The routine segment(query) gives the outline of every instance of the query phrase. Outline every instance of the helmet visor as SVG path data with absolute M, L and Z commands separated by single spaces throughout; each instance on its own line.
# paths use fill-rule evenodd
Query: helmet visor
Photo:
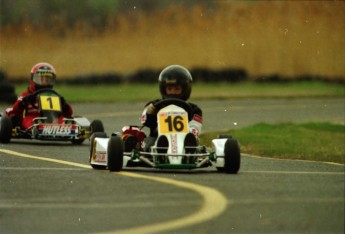
M 33 76 L 33 82 L 38 85 L 43 86 L 53 86 L 55 83 L 55 75 L 53 73 L 47 72 L 43 72 L 41 73 L 35 73 Z
M 167 96 L 168 97 L 179 98 L 182 94 L 182 86 L 180 85 L 167 85 L 166 88 L 165 92 Z

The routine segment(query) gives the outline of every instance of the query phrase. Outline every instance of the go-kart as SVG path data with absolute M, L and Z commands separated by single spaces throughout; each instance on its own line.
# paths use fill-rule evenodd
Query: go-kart
M 12 138 L 33 139 L 51 141 L 69 141 L 75 144 L 82 144 L 84 140 L 89 138 L 93 132 L 104 132 L 103 123 L 99 120 L 95 120 L 91 122 L 85 117 L 71 117 L 67 118 L 62 115 L 63 101 L 63 97 L 55 91 L 51 89 L 41 89 L 32 94 L 32 98 L 31 105 L 34 105 L 38 110 L 41 116 L 33 119 L 32 125 L 26 129 L 21 126 L 21 124 L 13 125 L 13 121 L 5 114 L 0 114 L 0 143 L 9 143 Z
M 236 139 L 225 136 L 221 136 L 217 139 L 212 139 L 212 150 L 208 151 L 206 147 L 199 145 L 198 140 L 189 130 L 188 120 L 192 118 L 187 114 L 191 112 L 191 107 L 188 103 L 178 99 L 164 99 L 154 105 L 157 111 L 158 136 L 149 150 L 144 150 L 145 133 L 140 126 L 124 126 L 121 133 L 114 133 L 109 137 L 104 133 L 94 133 L 90 139 L 90 148 L 89 163 L 95 169 L 107 169 L 111 171 L 119 171 L 126 167 L 145 167 L 161 169 L 193 169 L 211 167 L 215 167 L 218 171 L 235 174 L 239 171 L 241 158 L 239 145 Z

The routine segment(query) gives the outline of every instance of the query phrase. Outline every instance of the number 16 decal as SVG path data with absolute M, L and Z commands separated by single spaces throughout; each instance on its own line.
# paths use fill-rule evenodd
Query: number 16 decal
M 167 116 L 160 116 L 160 131 L 161 133 L 182 132 L 187 132 L 188 128 L 186 127 L 188 126 L 187 117 L 186 115 L 169 115 Z

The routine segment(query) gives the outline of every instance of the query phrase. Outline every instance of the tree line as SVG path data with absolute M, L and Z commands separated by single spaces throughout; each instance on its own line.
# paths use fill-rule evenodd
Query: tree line
M 136 11 L 141 11 L 148 12 L 159 9 L 165 8 L 172 4 L 181 4 L 187 7 L 196 4 L 204 4 L 213 5 L 212 1 L 208 0 L 191 0 L 187 1 L 179 0 L 48 0 L 0 0 L 0 30 L 5 27 L 12 26 L 20 26 L 24 24 L 29 24 L 48 29 L 56 24 L 63 24 L 72 29 L 78 22 L 82 21 L 92 27 L 100 27 L 104 26 L 110 17 L 114 18 L 119 14 L 132 14 Z

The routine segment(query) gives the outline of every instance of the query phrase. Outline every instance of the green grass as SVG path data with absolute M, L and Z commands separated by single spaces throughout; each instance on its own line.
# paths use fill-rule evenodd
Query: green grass
M 224 133 L 233 135 L 240 142 L 242 152 L 245 153 L 277 158 L 283 158 L 309 160 L 335 162 L 344 164 L 345 150 L 345 126 L 326 123 L 313 123 L 299 124 L 286 123 L 274 125 L 264 124 L 259 124 L 242 129 L 238 129 Z M 193 88 L 192 99 L 216 99 L 239 98 L 295 98 L 344 97 L 344 85 L 331 83 L 315 82 L 293 82 L 289 83 L 265 83 L 261 84 L 253 83 L 238 83 L 234 84 L 226 83 L 221 84 L 213 83 L 200 83 L 194 84 Z M 159 97 L 158 84 L 121 84 L 119 85 L 96 85 L 92 86 L 62 85 L 56 85 L 55 90 L 61 94 L 70 102 L 98 102 L 145 101 Z M 202 142 L 211 142 L 220 132 L 206 133 L 200 137 Z M 26 89 L 26 85 L 17 85 L 16 90 L 18 94 L 22 91 Z
M 344 164 L 345 152 L 345 126 L 327 123 L 307 123 L 301 124 L 285 123 L 273 125 L 262 123 L 240 129 L 237 129 L 232 131 L 207 133 L 201 136 L 201 142 L 210 142 L 220 134 L 226 134 L 231 135 L 238 140 L 241 146 L 241 152 L 251 154 L 275 158 L 320 161 L 341 163 Z
M 264 83 L 260 84 L 251 82 L 237 83 L 194 83 L 191 99 L 195 100 L 200 99 L 218 99 L 241 98 L 289 98 L 318 97 L 345 97 L 345 86 L 341 84 L 318 82 L 314 81 L 312 82 L 300 82 L 278 83 Z M 122 84 L 100 85 L 76 85 L 57 84 L 54 88 L 70 102 L 107 102 L 130 101 L 146 101 L 152 99 L 159 98 L 160 96 L 157 84 Z M 25 90 L 27 85 L 19 84 L 15 86 L 17 94 Z

